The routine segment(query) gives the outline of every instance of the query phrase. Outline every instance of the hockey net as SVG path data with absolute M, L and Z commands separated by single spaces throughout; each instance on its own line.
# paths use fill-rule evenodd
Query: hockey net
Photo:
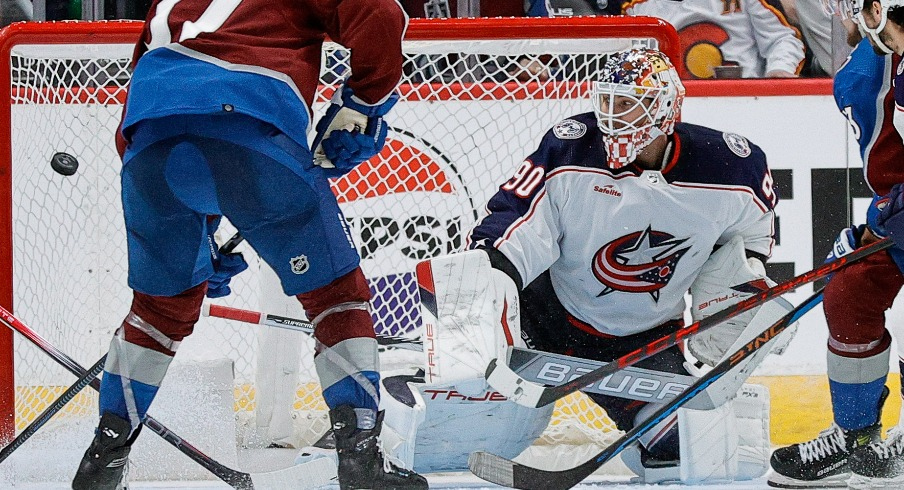
M 376 331 L 385 335 L 418 337 L 420 327 L 413 273 L 415 262 L 460 248 L 466 234 L 499 184 L 507 180 L 549 127 L 567 116 L 590 110 L 588 82 L 610 52 L 637 45 L 658 47 L 675 57 L 675 32 L 660 20 L 602 17 L 573 19 L 505 19 L 412 21 L 407 33 L 402 99 L 387 119 L 391 128 L 388 143 L 382 153 L 333 185 L 363 259 L 362 265 L 374 292 L 373 308 Z M 1 35 L 4 67 L 0 75 L 11 88 L 11 103 L 2 107 L 4 157 L 0 163 L 1 196 L 0 301 L 34 330 L 87 367 L 106 351 L 111 336 L 128 309 L 131 297 L 126 285 L 126 249 L 120 203 L 119 162 L 113 142 L 129 79 L 129 59 L 139 23 L 57 23 L 13 26 Z M 234 363 L 237 441 L 246 443 L 255 425 L 256 383 L 268 373 L 258 371 L 258 326 L 203 316 L 193 336 L 182 346 L 177 357 L 226 357 Z M 21 430 L 73 381 L 72 376 L 27 342 L 0 331 L 3 355 L 13 357 L 2 369 L 11 369 L 16 383 L 0 387 L 15 404 L 0 406 L 6 421 L 14 414 L 16 430 Z M 551 424 L 537 445 L 605 445 L 618 435 L 605 413 L 580 394 L 559 402 Z M 295 430 L 293 445 L 311 444 L 327 427 L 327 414 L 313 371 L 311 339 L 298 333 L 300 348 L 293 359 L 300 374 L 292 410 Z M 268 309 L 257 256 L 245 244 L 239 247 L 252 267 L 232 281 L 233 294 L 217 303 L 259 311 Z M 337 84 L 348 72 L 348 53 L 336 44 L 326 43 L 315 113 L 319 117 Z M 96 395 L 86 389 L 52 423 L 96 415 Z M 76 174 L 66 178 L 52 171 L 48 162 L 57 151 L 72 154 L 81 164 Z M 381 358 L 385 369 L 408 368 L 417 363 L 399 351 L 386 351 Z

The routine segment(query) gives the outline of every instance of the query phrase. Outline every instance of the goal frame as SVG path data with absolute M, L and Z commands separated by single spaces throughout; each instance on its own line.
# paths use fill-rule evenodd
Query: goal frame
M 13 150 L 12 135 L 12 99 L 13 95 L 11 53 L 15 46 L 26 44 L 135 44 L 140 34 L 144 22 L 130 21 L 78 22 L 30 22 L 13 24 L 0 31 L 0 85 L 9 87 L 0 106 L 0 305 L 16 314 L 13 299 L 13 238 L 12 165 Z M 647 17 L 575 17 L 571 18 L 521 18 L 411 19 L 406 34 L 406 40 L 460 40 L 475 39 L 486 40 L 553 39 L 562 38 L 562 32 L 568 31 L 568 38 L 655 38 L 659 44 L 659 49 L 672 59 L 678 59 L 680 51 L 678 36 L 674 28 L 664 20 Z M 0 442 L 5 443 L 15 436 L 15 381 L 13 331 L 0 328 Z

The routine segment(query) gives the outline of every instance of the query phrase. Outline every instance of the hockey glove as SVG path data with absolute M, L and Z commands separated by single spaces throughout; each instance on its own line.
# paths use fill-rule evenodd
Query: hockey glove
M 231 253 L 227 254 L 219 254 L 217 259 L 213 261 L 214 273 L 208 280 L 208 288 L 206 296 L 210 298 L 218 298 L 228 296 L 231 292 L 229 285 L 232 278 L 236 275 L 247 269 L 248 265 L 241 253 Z
M 831 262 L 850 253 L 861 246 L 861 241 L 867 225 L 859 225 L 859 226 L 843 229 L 835 241 L 831 250 L 826 256 L 825 263 Z
M 316 125 L 317 133 L 312 146 L 314 150 L 314 163 L 325 169 L 328 176 L 333 177 L 342 176 L 359 164 L 376 155 L 384 147 L 388 128 L 383 118 L 399 99 L 394 93 L 383 103 L 372 106 L 365 104 L 355 97 L 351 88 L 345 87 L 336 92 L 326 113 Z
M 889 194 L 875 202 L 878 210 L 877 223 L 881 231 L 886 231 L 899 249 L 904 245 L 904 184 L 898 184 L 893 186 Z

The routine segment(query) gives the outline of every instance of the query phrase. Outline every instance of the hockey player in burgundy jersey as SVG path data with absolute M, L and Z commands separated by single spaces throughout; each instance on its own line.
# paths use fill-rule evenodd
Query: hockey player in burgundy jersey
M 662 53 L 638 48 L 612 55 L 593 85 L 594 111 L 572 116 L 556 124 L 487 205 L 488 214 L 471 231 L 469 248 L 485 251 L 494 270 L 504 271 L 519 292 L 521 334 L 530 348 L 604 361 L 615 359 L 681 327 L 687 291 L 692 291 L 694 319 L 703 318 L 767 285 L 763 264 L 774 246 L 774 210 L 777 201 L 764 151 L 742 136 L 677 121 L 685 90 L 674 68 Z M 663 467 L 675 468 L 679 459 L 678 426 L 674 417 L 665 420 L 643 438 L 638 460 L 626 463 L 649 482 L 658 479 L 651 475 Z M 714 366 L 761 310 L 698 335 L 689 344 L 690 351 L 703 362 Z M 622 430 L 628 430 L 655 410 L 658 405 L 590 393 Z M 637 364 L 643 368 L 687 374 L 683 352 L 676 346 Z
M 223 294 L 229 275 L 241 269 L 242 258 L 231 256 L 225 272 L 213 261 L 208 238 L 223 214 L 279 276 L 285 294 L 297 296 L 316 327 L 317 349 L 314 360 L 333 425 L 339 457 L 338 477 L 341 488 L 427 488 L 426 481 L 417 474 L 386 463 L 376 440 L 382 426 L 377 349 L 369 308 L 370 292 L 359 265 L 359 258 L 326 178 L 343 174 L 381 150 L 387 133 L 382 117 L 393 107 L 402 68 L 401 41 L 408 20 L 395 0 L 155 0 L 134 53 L 134 71 L 117 143 L 123 159 L 122 196 L 128 240 L 129 286 L 135 291 L 131 309 L 112 340 L 100 393 L 100 426 L 74 477 L 73 489 L 110 490 L 120 484 L 132 442 L 182 339 L 192 333 L 210 279 L 217 279 L 215 294 Z M 306 139 L 312 123 L 310 107 L 319 78 L 321 46 L 326 36 L 350 49 L 350 73 L 317 126 L 312 149 Z
M 881 407 L 887 390 L 884 386 L 888 372 L 891 338 L 884 315 L 904 285 L 904 188 L 904 116 L 904 62 L 904 2 L 897 0 L 839 0 L 829 4 L 842 15 L 856 22 L 877 54 L 873 55 L 861 44 L 835 80 L 836 101 L 851 121 L 860 143 L 865 179 L 876 195 L 867 213 L 867 224 L 843 231 L 830 255 L 843 255 L 852 248 L 887 234 L 895 241 L 896 246 L 836 273 L 825 290 L 825 310 L 830 332 L 828 367 L 835 425 L 813 441 L 776 451 L 772 461 L 778 486 L 821 486 L 832 485 L 856 488 L 901 488 L 904 484 L 904 431 L 901 424 L 889 430 L 887 440 L 879 441 Z M 904 351 L 899 338 L 899 363 L 904 369 Z
M 789 488 L 843 486 L 870 455 L 880 454 L 881 409 L 888 392 L 884 385 L 889 371 L 891 336 L 886 323 L 885 314 L 904 284 L 898 264 L 904 264 L 904 252 L 893 247 L 836 272 L 825 289 L 824 308 L 830 335 L 827 350 L 827 367 L 834 419 L 833 425 L 812 440 L 776 450 L 770 459 L 773 472 L 768 481 L 772 486 Z M 834 96 L 839 109 L 849 120 L 859 143 L 865 179 L 875 194 L 864 224 L 843 229 L 827 259 L 837 258 L 864 244 L 872 243 L 886 233 L 876 221 L 878 213 L 877 204 L 896 182 L 904 182 L 904 144 L 892 124 L 895 109 L 892 88 L 893 70 L 900 60 L 898 55 L 883 54 L 881 49 L 871 46 L 871 38 L 864 38 L 836 74 L 833 84 Z M 898 439 L 893 428 L 891 442 Z M 899 346 L 899 358 L 904 359 L 904 354 Z

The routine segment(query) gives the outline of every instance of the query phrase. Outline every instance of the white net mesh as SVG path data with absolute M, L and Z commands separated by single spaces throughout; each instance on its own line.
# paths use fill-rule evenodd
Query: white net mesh
M 577 39 L 525 40 L 453 39 L 427 40 L 436 36 L 436 28 L 412 23 L 405 46 L 405 77 L 400 88 L 403 98 L 387 118 L 392 130 L 383 153 L 334 183 L 334 190 L 347 217 L 374 294 L 375 329 L 383 335 L 420 335 L 413 270 L 417 261 L 460 248 L 488 198 L 510 176 L 551 125 L 569 115 L 590 110 L 588 82 L 608 52 L 640 43 L 656 46 L 652 39 Z M 120 205 L 119 163 L 113 141 L 128 83 L 131 44 L 67 45 L 63 26 L 57 44 L 20 44 L 13 48 L 10 60 L 12 83 L 13 293 L 15 314 L 39 334 L 87 367 L 106 351 L 111 336 L 128 309 L 131 296 L 126 287 L 126 248 Z M 235 406 L 241 442 L 247 438 L 241 432 L 254 425 L 258 327 L 204 316 L 193 334 L 181 348 L 178 356 L 201 358 L 227 357 L 235 362 Z M 25 340 L 15 339 L 16 425 L 20 431 L 74 379 Z M 560 402 L 551 425 L 540 443 L 605 444 L 615 435 L 610 419 L 580 394 Z M 311 342 L 306 337 L 296 358 L 301 373 L 293 409 L 296 445 L 314 442 L 326 428 L 326 411 L 311 363 Z M 232 281 L 233 294 L 218 303 L 253 310 L 261 310 L 259 263 L 251 248 L 239 246 L 252 267 Z M 347 53 L 336 44 L 327 44 L 314 118 L 321 114 L 338 81 L 348 72 Z M 96 413 L 96 398 L 88 389 L 54 420 L 57 424 Z M 81 166 L 70 178 L 54 173 L 48 164 L 56 151 L 76 156 Z M 390 352 L 384 359 L 384 366 L 409 366 L 408 359 L 396 363 Z

